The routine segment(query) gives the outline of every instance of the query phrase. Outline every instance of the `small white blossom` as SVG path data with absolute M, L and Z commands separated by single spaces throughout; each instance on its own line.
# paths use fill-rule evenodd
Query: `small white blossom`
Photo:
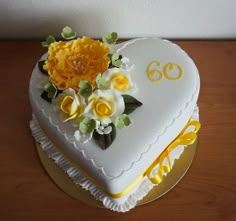
M 134 64 L 126 57 L 124 57 L 120 60 L 122 61 L 121 69 L 124 69 L 126 71 L 130 71 L 134 68 Z
M 112 130 L 112 127 L 110 125 L 102 123 L 101 121 L 100 124 L 96 129 L 97 133 L 101 135 L 106 134 L 110 134 Z

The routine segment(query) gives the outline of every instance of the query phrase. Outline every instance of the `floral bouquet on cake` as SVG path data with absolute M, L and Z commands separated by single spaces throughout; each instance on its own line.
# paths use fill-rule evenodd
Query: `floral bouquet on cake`
M 48 54 L 47 59 L 39 62 L 38 67 L 42 73 L 48 75 L 48 83 L 44 85 L 41 97 L 51 103 L 60 116 L 63 122 L 71 122 L 76 128 L 74 135 L 75 139 L 83 143 L 88 142 L 92 137 L 104 149 L 111 145 L 115 138 L 116 134 L 116 128 L 120 129 L 129 125 L 131 121 L 129 114 L 133 112 L 136 108 L 142 105 L 142 103 L 130 95 L 135 89 L 135 85 L 131 79 L 130 72 L 132 68 L 129 59 L 113 51 L 113 45 L 117 42 L 118 36 L 116 32 L 107 33 L 103 36 L 102 41 L 96 40 L 85 36 L 80 38 L 76 38 L 76 34 L 70 27 L 66 26 L 62 31 L 61 35 L 64 41 L 56 41 L 53 36 L 48 36 L 46 41 L 42 42 L 42 46 L 48 47 Z

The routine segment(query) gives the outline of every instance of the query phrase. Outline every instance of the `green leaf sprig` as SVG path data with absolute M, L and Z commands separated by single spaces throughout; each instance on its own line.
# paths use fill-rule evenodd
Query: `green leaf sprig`
M 80 95 L 84 97 L 84 98 L 88 98 L 92 93 L 93 92 L 93 88 L 92 83 L 91 85 L 88 81 L 84 80 L 81 80 L 79 83 L 79 91 L 78 91 Z
M 120 114 L 122 115 L 118 116 L 115 122 L 115 126 L 120 129 L 124 128 L 125 127 L 130 125 L 131 123 L 131 121 L 128 115 L 126 114 Z
M 113 54 L 108 54 L 108 56 L 110 60 L 109 68 L 115 67 L 119 68 L 121 66 L 122 62 L 121 58 L 122 60 L 122 55 L 117 54 L 119 53 L 115 53 Z
M 108 32 L 104 34 L 102 38 L 102 41 L 107 44 L 115 44 L 118 38 L 118 34 L 115 32 Z
M 80 123 L 79 126 L 79 130 L 84 134 L 88 134 L 93 132 L 96 126 L 96 123 L 94 119 L 90 119 L 89 117 L 85 117 Z
M 77 33 L 74 31 L 73 31 L 71 27 L 67 26 L 65 26 L 62 31 L 61 34 L 62 37 L 66 40 L 71 40 L 75 38 L 76 38 Z
M 97 88 L 101 90 L 105 90 L 108 89 L 107 84 L 105 80 L 102 76 L 100 72 L 97 76 L 95 81 L 96 81 Z
M 71 27 L 67 26 L 66 26 L 62 29 L 61 36 L 66 40 L 71 40 L 75 38 L 76 38 L 77 33 L 74 31 L 73 31 Z M 45 41 L 41 42 L 41 45 L 44 47 L 49 47 L 50 45 L 51 44 L 57 41 L 56 40 L 52 35 L 49 35 L 46 39 Z
M 47 83 L 44 87 L 44 91 L 48 92 L 47 93 L 48 98 L 51 98 L 52 99 L 56 97 L 57 93 L 57 87 L 52 83 L 51 82 Z
M 45 100 L 51 103 L 52 99 L 54 99 L 60 92 L 61 94 L 61 91 L 57 89 L 57 88 L 53 83 L 49 82 L 44 86 L 44 91 L 42 92 L 41 97 Z
M 49 35 L 46 39 L 45 41 L 41 42 L 41 45 L 44 47 L 49 47 L 49 45 L 57 41 L 55 39 L 53 36 Z

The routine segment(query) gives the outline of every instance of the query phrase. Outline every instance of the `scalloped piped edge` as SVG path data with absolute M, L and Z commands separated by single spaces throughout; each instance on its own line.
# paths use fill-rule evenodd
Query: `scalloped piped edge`
M 94 159 L 86 155 L 85 151 L 83 149 L 79 149 L 76 144 L 75 140 L 71 139 L 67 134 L 63 132 L 59 126 L 55 122 L 54 123 L 50 115 L 44 111 L 46 110 L 40 108 L 39 104 L 35 98 L 35 96 L 31 85 L 31 89 L 30 92 L 33 98 L 34 103 L 36 104 L 37 108 L 41 110 L 44 116 L 48 119 L 52 126 L 56 128 L 59 133 L 63 136 L 64 136 L 68 143 L 72 144 L 74 148 L 80 152 L 86 160 L 90 161 L 92 165 L 96 168 L 105 176 L 111 179 L 115 179 L 120 177 L 125 173 L 133 168 L 143 157 L 146 154 L 150 151 L 151 147 L 157 143 L 161 136 L 166 133 L 166 132 L 183 113 L 184 111 L 192 101 L 194 99 L 194 95 L 198 92 L 199 88 L 200 81 L 198 81 L 196 85 L 196 87 L 193 93 L 190 97 L 190 100 L 186 101 L 185 105 L 183 105 L 182 109 L 181 107 L 179 113 L 171 120 L 169 124 L 165 126 L 165 127 L 161 133 L 156 135 L 156 139 L 153 141 L 148 145 L 147 144 L 147 149 L 141 153 L 140 154 L 140 155 L 136 160 L 132 161 L 128 167 L 120 171 L 120 173 L 116 176 L 108 174 L 103 166 L 99 166 Z M 141 38 L 135 39 L 119 44 L 116 45 L 115 50 L 118 52 L 123 49 L 128 45 L 133 43 L 137 41 L 149 39 L 159 39 L 161 38 L 155 37 L 143 37 L 145 38 Z M 193 65 L 194 63 L 193 61 L 189 56 L 182 48 L 175 44 L 170 41 L 161 39 L 163 41 L 173 45 L 175 47 L 179 49 L 182 53 L 186 54 L 187 57 L 191 62 Z M 45 55 L 42 56 L 45 57 Z

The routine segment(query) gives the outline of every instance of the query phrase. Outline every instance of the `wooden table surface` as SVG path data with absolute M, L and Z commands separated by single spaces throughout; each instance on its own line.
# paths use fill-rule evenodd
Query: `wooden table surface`
M 199 100 L 200 116 L 202 127 L 197 151 L 193 162 L 188 172 L 176 187 L 159 199 L 149 204 L 138 207 L 125 214 L 113 212 L 108 210 L 88 206 L 68 196 L 57 187 L 46 174 L 39 160 L 29 126 L 29 122 L 31 118 L 31 109 L 28 97 L 28 86 L 32 70 L 36 62 L 45 51 L 38 41 L 1 41 L 0 46 L 0 102 L 0 186 L 0 220 L 4 221 L 17 220 L 40 220 L 44 221 L 49 220 L 59 221 L 64 220 L 72 221 L 77 220 L 130 220 L 215 220 L 236 220 L 236 41 L 175 41 L 193 58 L 200 72 L 201 88 Z

